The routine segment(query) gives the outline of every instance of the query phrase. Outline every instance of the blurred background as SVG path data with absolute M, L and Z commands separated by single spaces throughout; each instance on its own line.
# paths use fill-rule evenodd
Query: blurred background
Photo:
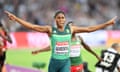
M 81 26 L 88 26 L 97 24 L 102 23 L 111 18 L 117 15 L 118 17 L 120 16 L 119 11 L 120 13 L 120 0 L 110 0 L 112 1 L 106 0 L 46 0 L 48 1 L 41 0 L 11 0 L 0 0 L 0 16 L 4 15 L 2 13 L 3 10 L 7 10 L 13 13 L 19 17 L 30 22 L 40 25 L 48 25 L 53 23 L 53 17 L 54 13 L 58 10 L 63 10 L 67 15 L 68 21 L 74 21 L 76 25 Z M 27 31 L 29 30 L 25 29 L 18 24 L 10 24 L 10 31 Z M 105 28 L 108 29 L 118 29 L 120 28 L 120 24 L 118 24 L 116 25 L 111 27 Z
M 48 34 L 42 33 L 34 32 L 28 29 L 27 29 L 20 25 L 15 22 L 9 21 L 3 12 L 6 10 L 11 12 L 17 16 L 25 20 L 37 25 L 53 25 L 54 23 L 53 17 L 55 13 L 57 10 L 61 10 L 65 12 L 67 17 L 67 21 L 72 21 L 78 26 L 84 26 L 82 27 L 88 26 L 92 26 L 98 24 L 100 24 L 114 17 L 114 16 L 118 16 L 118 20 L 114 26 L 109 26 L 102 30 L 90 33 L 79 34 L 77 34 L 82 36 L 86 43 L 90 45 L 93 49 L 95 51 L 100 55 L 101 48 L 102 49 L 104 49 L 108 47 L 114 42 L 120 42 L 120 22 L 119 18 L 120 14 L 120 0 L 0 0 L 0 17 L 1 19 L 4 18 L 6 26 L 7 26 L 13 41 L 12 45 L 8 43 L 9 50 L 8 48 L 6 63 L 14 66 L 18 66 L 26 68 L 34 69 L 37 68 L 32 66 L 32 65 L 37 62 L 41 64 L 41 63 L 45 63 L 45 69 L 44 67 L 40 70 L 44 70 L 42 71 L 47 72 L 47 68 L 49 61 L 50 56 L 50 52 L 41 53 L 37 55 L 32 55 L 31 52 L 32 50 L 36 50 L 49 45 L 49 39 L 47 35 Z M 84 61 L 87 61 L 89 66 L 88 66 L 91 71 L 93 72 L 95 71 L 95 67 L 94 66 L 97 61 L 94 56 L 93 56 L 87 52 L 83 49 L 82 50 L 82 56 Z

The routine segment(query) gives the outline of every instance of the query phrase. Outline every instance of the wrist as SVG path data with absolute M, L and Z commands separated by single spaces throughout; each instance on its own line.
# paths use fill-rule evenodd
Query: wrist
M 112 23 L 107 22 L 103 25 L 107 26 L 111 24 Z
M 15 21 L 17 21 L 18 23 L 19 19 L 20 18 L 15 17 L 14 20 Z

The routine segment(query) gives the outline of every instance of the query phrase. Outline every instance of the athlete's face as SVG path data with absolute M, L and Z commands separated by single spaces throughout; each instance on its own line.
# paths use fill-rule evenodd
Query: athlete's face
M 66 19 L 64 14 L 60 13 L 55 17 L 55 20 L 58 27 L 60 27 L 64 26 Z

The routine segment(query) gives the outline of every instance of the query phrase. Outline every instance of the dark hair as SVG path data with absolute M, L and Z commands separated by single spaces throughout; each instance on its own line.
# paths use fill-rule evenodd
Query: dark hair
M 54 16 L 55 19 L 57 15 L 61 13 L 61 14 L 65 15 L 66 14 L 62 11 L 57 11 Z
M 71 25 L 73 25 L 74 22 L 72 21 L 70 21 L 66 24 Z
M 74 23 L 73 22 L 73 21 L 69 21 L 68 24 Z
M 120 46 L 119 43 L 113 43 L 111 47 L 114 48 L 116 48 Z

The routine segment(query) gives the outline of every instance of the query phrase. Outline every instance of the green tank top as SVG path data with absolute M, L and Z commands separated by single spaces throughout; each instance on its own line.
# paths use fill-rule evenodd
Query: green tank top
M 80 50 L 81 46 L 81 41 L 79 40 L 75 40 L 77 41 L 72 41 L 71 44 L 70 55 L 71 65 L 78 65 L 82 63 L 82 59 Z
M 71 36 L 71 31 L 69 26 L 68 23 L 65 27 L 63 32 L 60 32 L 57 28 L 53 27 L 52 28 L 51 42 L 52 50 L 52 58 L 57 59 L 66 59 L 70 57 L 70 50 Z

